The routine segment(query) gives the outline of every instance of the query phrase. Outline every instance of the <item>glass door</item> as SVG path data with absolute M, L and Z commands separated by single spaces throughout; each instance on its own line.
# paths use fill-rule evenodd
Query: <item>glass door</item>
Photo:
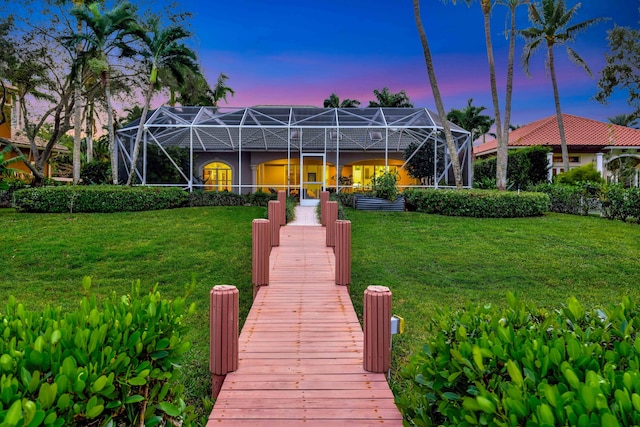
M 301 206 L 316 206 L 320 200 L 320 192 L 324 190 L 326 183 L 326 178 L 325 174 L 326 166 L 326 161 L 324 153 L 301 153 L 300 181 L 300 202 Z

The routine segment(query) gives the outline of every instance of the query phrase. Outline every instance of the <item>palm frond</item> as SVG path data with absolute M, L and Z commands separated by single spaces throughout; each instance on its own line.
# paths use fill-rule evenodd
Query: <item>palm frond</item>
M 589 76 L 593 78 L 593 75 L 590 69 L 584 59 L 576 52 L 571 48 L 567 46 L 567 53 L 571 61 L 578 65 L 586 71 L 589 75 Z

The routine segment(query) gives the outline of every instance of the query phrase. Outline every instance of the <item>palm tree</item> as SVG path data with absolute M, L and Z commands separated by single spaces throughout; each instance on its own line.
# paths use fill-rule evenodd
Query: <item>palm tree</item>
M 609 117 L 608 119 L 611 124 L 613 124 L 628 127 L 635 127 L 639 118 L 633 114 L 620 114 L 613 117 Z
M 529 3 L 529 19 L 533 25 L 531 28 L 518 31 L 527 40 L 523 53 L 523 62 L 526 73 L 530 76 L 529 67 L 530 59 L 533 53 L 545 44 L 547 48 L 547 63 L 552 82 L 556 112 L 559 129 L 563 162 L 565 172 L 569 170 L 569 160 L 561 109 L 555 68 L 554 53 L 553 47 L 557 44 L 562 44 L 573 41 L 578 33 L 605 19 L 602 18 L 594 18 L 573 25 L 569 25 L 580 6 L 580 2 L 567 11 L 565 0 L 542 0 L 541 6 L 534 3 Z M 571 48 L 567 46 L 567 52 L 570 59 L 584 69 L 589 75 L 593 76 L 585 61 Z
M 3 178 L 17 177 L 23 174 L 21 170 L 13 168 L 13 165 L 21 162 L 28 163 L 28 159 L 20 152 L 16 151 L 17 156 L 9 157 L 9 156 L 15 149 L 10 145 L 6 145 L 0 152 L 0 190 L 4 190 L 8 189 L 7 183 L 3 182 Z
M 451 158 L 456 187 L 460 189 L 463 187 L 461 170 L 456 147 L 451 130 L 439 89 L 427 37 L 420 16 L 420 0 L 413 0 L 414 14 L 417 28 L 423 49 L 427 71 L 435 102 L 437 111 L 443 127 L 448 150 Z
M 498 189 L 506 189 L 508 162 L 508 152 L 509 136 L 512 105 L 513 82 L 514 68 L 516 25 L 516 10 L 518 6 L 526 4 L 530 0 L 498 0 L 498 3 L 507 6 L 510 11 L 510 19 L 508 59 L 506 84 L 505 107 L 504 119 L 502 133 L 502 146 L 498 148 L 498 158 L 504 162 L 499 169 L 502 175 L 498 176 L 498 167 L 496 173 L 496 181 Z
M 488 108 L 483 106 L 480 107 L 472 105 L 473 99 L 469 99 L 465 108 L 461 110 L 455 109 L 451 109 L 446 118 L 451 122 L 456 124 L 467 131 L 471 132 L 471 140 L 473 141 L 475 137 L 486 134 L 496 121 L 489 116 L 481 114 L 481 113 Z
M 145 101 L 136 136 L 133 151 L 131 165 L 126 185 L 131 185 L 136 168 L 144 125 L 150 104 L 152 95 L 158 80 L 158 73 L 160 69 L 169 70 L 176 78 L 178 82 L 182 82 L 182 74 L 184 69 L 189 69 L 194 72 L 198 70 L 195 53 L 183 44 L 177 43 L 181 40 L 190 37 L 190 33 L 182 27 L 175 25 L 164 28 L 159 28 L 159 18 L 150 19 L 148 32 L 144 31 L 139 32 L 143 47 L 140 53 L 143 57 L 149 72 L 148 83 L 145 96 Z
M 214 101 L 213 106 L 218 106 L 218 101 L 224 98 L 225 104 L 227 101 L 227 94 L 235 95 L 235 91 L 231 88 L 226 85 L 226 81 L 230 78 L 228 76 L 221 72 L 218 77 L 216 83 L 211 91 L 211 94 Z
M 373 91 L 376 101 L 370 101 L 369 107 L 392 107 L 409 108 L 413 108 L 414 106 L 410 101 L 407 95 L 405 90 L 401 90 L 400 92 L 396 93 L 391 93 L 388 87 L 384 87 L 381 91 L 374 89 Z
M 72 10 L 72 14 L 80 21 L 86 24 L 89 33 L 76 35 L 68 39 L 70 43 L 75 44 L 80 41 L 85 41 L 89 47 L 94 52 L 94 56 L 89 62 L 90 68 L 95 72 L 100 74 L 101 82 L 104 89 L 107 107 L 107 124 L 111 157 L 112 175 L 113 183 L 118 184 L 118 174 L 115 139 L 113 109 L 111 105 L 110 54 L 116 52 L 123 57 L 131 57 L 135 52 L 126 42 L 125 37 L 133 34 L 137 27 L 134 7 L 129 2 L 122 2 L 107 12 L 101 13 L 98 2 L 85 6 L 77 7 Z
M 332 93 L 329 98 L 325 99 L 323 104 L 324 108 L 356 108 L 362 103 L 354 99 L 344 99 L 341 101 L 336 93 Z

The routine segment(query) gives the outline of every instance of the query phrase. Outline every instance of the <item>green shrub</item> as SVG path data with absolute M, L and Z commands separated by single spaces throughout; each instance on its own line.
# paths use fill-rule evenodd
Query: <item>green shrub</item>
M 187 203 L 188 194 L 180 188 L 137 187 L 115 186 L 61 186 L 59 187 L 48 187 L 23 189 L 15 192 L 15 204 L 17 209 L 24 212 L 50 213 L 87 212 L 85 213 L 106 212 L 142 211 L 174 208 L 183 206 Z
M 640 340 L 636 337 L 640 324 L 640 307 L 625 297 L 621 304 L 611 308 L 586 310 L 575 298 L 569 298 L 566 305 L 556 312 L 527 307 L 510 293 L 507 297 L 509 309 L 501 310 L 491 307 L 470 307 L 458 314 L 439 308 L 429 325 L 433 337 L 401 373 L 412 382 L 412 391 L 396 399 L 410 425 L 425 426 L 467 426 L 476 425 L 499 426 L 631 426 L 640 424 Z
M 579 182 L 573 185 L 555 184 L 540 184 L 532 188 L 533 191 L 545 193 L 550 197 L 550 211 L 560 213 L 564 213 L 578 215 L 588 215 L 590 211 L 599 208 L 600 204 L 602 189 L 602 185 L 589 181 Z
M 462 216 L 486 218 L 509 218 L 539 216 L 548 211 L 549 199 L 547 195 L 541 193 L 517 192 L 502 192 L 487 190 L 463 190 L 409 189 L 404 192 L 406 207 L 410 210 L 426 213 L 453 216 Z
M 397 181 L 399 176 L 397 172 L 386 171 L 379 176 L 373 176 L 372 181 L 372 190 L 374 194 L 374 197 L 395 201 L 398 195 Z
M 277 194 L 266 193 L 261 191 L 257 191 L 257 192 L 247 195 L 247 203 L 253 206 L 258 206 L 267 207 L 270 200 L 277 200 Z
M 13 196 L 15 191 L 28 187 L 28 183 L 23 180 L 15 178 L 3 178 L 2 181 L 4 185 L 5 189 L 0 189 L 0 207 L 11 207 L 13 204 Z
M 243 195 L 226 191 L 217 192 L 209 191 L 194 191 L 188 195 L 189 202 L 189 206 L 195 207 L 200 206 L 241 206 L 247 203 L 247 198 Z
M 602 195 L 602 206 L 601 211 L 603 217 L 614 220 L 617 219 L 625 221 L 628 215 L 627 206 L 628 208 L 626 194 L 627 192 L 622 185 L 608 185 L 603 188 Z
M 134 284 L 130 295 L 118 297 L 114 294 L 100 306 L 94 296 L 84 296 L 77 311 L 65 314 L 59 309 L 47 307 L 42 312 L 30 312 L 11 296 L 2 315 L 0 346 L 0 370 L 2 374 L 0 385 L 0 418 L 5 426 L 61 426 L 80 425 L 127 426 L 139 425 L 142 417 L 146 425 L 166 425 L 181 421 L 187 425 L 191 425 L 193 408 L 187 407 L 182 399 L 182 386 L 177 383 L 181 355 L 190 349 L 190 343 L 182 339 L 186 331 L 183 321 L 186 314 L 195 308 L 186 306 L 185 298 L 165 301 L 155 289 L 142 292 L 139 281 Z M 90 287 L 90 279 L 86 277 L 82 285 L 88 291 Z
M 339 193 L 331 193 L 330 196 L 330 200 L 334 201 L 338 201 L 339 205 L 339 206 L 350 207 L 354 207 L 354 193 L 341 192 Z
M 81 169 L 80 175 L 81 183 L 84 185 L 105 185 L 112 182 L 110 161 L 93 160 L 93 161 L 86 163 Z
M 625 206 L 627 215 L 636 219 L 636 220 L 640 225 L 640 187 L 631 187 L 626 190 L 626 199 Z
M 605 181 L 597 170 L 593 162 L 582 166 L 573 168 L 566 172 L 556 176 L 556 183 L 571 185 L 581 182 L 587 181 L 599 184 Z
M 527 189 L 531 186 L 548 181 L 548 162 L 547 155 L 550 151 L 548 147 L 534 146 L 509 151 L 508 159 L 507 172 L 508 187 L 513 190 L 520 189 Z M 495 188 L 496 168 L 496 157 L 478 160 L 474 164 L 474 186 L 478 188 Z

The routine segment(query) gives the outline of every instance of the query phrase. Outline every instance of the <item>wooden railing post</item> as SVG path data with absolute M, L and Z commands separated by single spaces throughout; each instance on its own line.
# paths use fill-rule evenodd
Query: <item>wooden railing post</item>
M 238 335 L 239 323 L 239 292 L 235 286 L 225 285 L 214 286 L 210 293 L 210 370 L 212 377 L 212 397 L 217 398 L 227 373 L 237 370 L 239 355 Z
M 338 213 L 338 203 L 334 201 L 326 201 L 327 212 L 326 221 L 327 221 L 326 228 L 326 247 L 335 247 L 335 222 L 337 221 Z
M 272 200 L 268 202 L 268 217 L 271 224 L 271 246 L 279 246 L 280 239 L 279 236 L 280 235 L 281 217 L 280 202 Z
M 280 219 L 280 225 L 285 227 L 286 223 L 286 191 L 282 190 L 279 190 L 277 194 L 278 196 L 278 200 L 280 203 L 280 210 L 281 214 Z
M 391 315 L 392 295 L 388 287 L 381 286 L 369 286 L 364 293 L 364 340 L 363 363 L 365 371 L 380 373 L 385 373 L 390 369 L 391 351 Z
M 252 223 L 252 270 L 253 296 L 254 300 L 260 286 L 264 286 L 269 284 L 269 257 L 271 249 L 271 228 L 270 221 L 265 219 L 254 219 Z
M 321 224 L 322 226 L 326 226 L 326 221 L 327 223 L 326 216 L 327 214 L 326 209 L 326 204 L 329 200 L 330 193 L 327 191 L 323 191 L 320 193 L 321 215 Z
M 350 285 L 351 279 L 351 222 L 344 220 L 337 220 L 335 223 L 335 231 L 336 235 L 335 242 L 335 280 L 337 285 Z

